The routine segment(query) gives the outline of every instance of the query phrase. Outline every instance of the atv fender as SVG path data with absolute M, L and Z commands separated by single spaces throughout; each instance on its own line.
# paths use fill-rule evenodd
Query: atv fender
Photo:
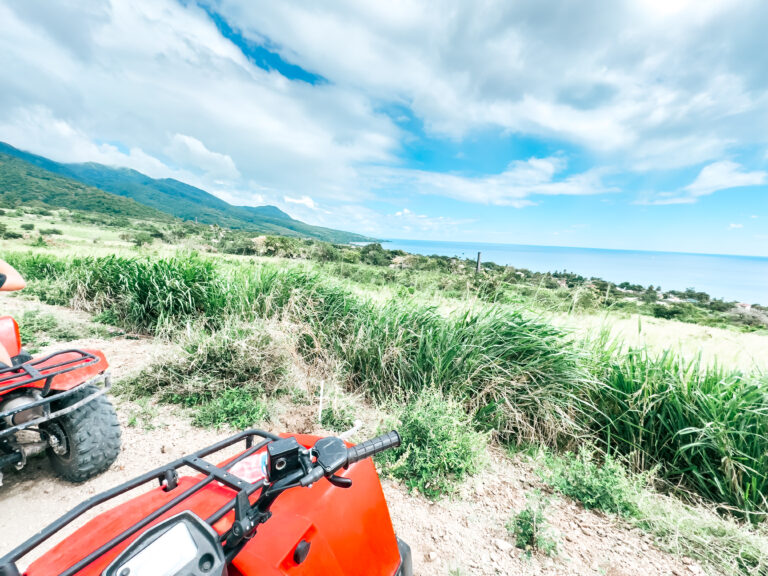
M 400 568 L 400 554 L 384 495 L 372 459 L 367 459 L 357 463 L 338 475 L 352 479 L 352 487 L 344 489 L 333 486 L 327 479 L 323 478 L 309 489 L 288 491 L 278 498 L 272 508 L 273 518 L 258 528 L 256 535 L 234 560 L 230 576 L 270 575 L 274 576 L 295 575 L 354 576 L 394 576 Z M 303 541 L 309 542 L 309 551 L 304 561 L 298 564 L 294 558 L 297 547 Z M 298 442 L 307 448 L 315 444 L 316 436 L 296 435 Z
M 18 325 L 14 318 L 10 316 L 2 316 L 0 319 L 0 343 L 6 350 L 11 358 L 20 355 L 22 344 Z

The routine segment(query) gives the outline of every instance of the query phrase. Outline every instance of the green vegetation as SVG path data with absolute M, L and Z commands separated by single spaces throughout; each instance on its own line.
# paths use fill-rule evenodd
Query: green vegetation
M 95 327 L 88 324 L 62 321 L 52 314 L 43 312 L 39 310 L 28 310 L 18 320 L 20 333 L 24 349 L 31 353 L 35 353 L 41 348 L 53 343 L 69 341 L 93 336 L 110 337 L 114 334 L 106 327 Z
M 559 492 L 583 503 L 585 507 L 619 515 L 633 525 L 653 535 L 657 546 L 674 553 L 696 559 L 719 574 L 733 575 L 744 574 L 765 574 L 768 569 L 768 547 L 762 534 L 756 530 L 736 523 L 704 508 L 690 506 L 677 499 L 662 496 L 649 488 L 649 478 L 630 474 L 626 467 L 608 455 L 599 463 L 594 451 L 584 447 L 578 454 L 568 453 L 557 456 L 545 451 L 540 474 L 543 480 Z
M 563 494 L 583 503 L 586 508 L 593 508 L 623 516 L 636 516 L 638 512 L 637 495 L 645 488 L 646 480 L 643 476 L 629 474 L 624 466 L 609 455 L 605 456 L 602 463 L 596 462 L 595 455 L 599 450 L 582 446 L 577 454 L 567 453 L 561 456 L 547 455 L 545 468 L 542 474 L 542 479 Z
M 244 388 L 237 388 L 226 390 L 209 402 L 202 404 L 196 412 L 193 419 L 194 424 L 201 427 L 213 427 L 218 428 L 225 424 L 241 429 L 253 427 L 257 423 L 268 419 L 269 413 L 266 404 L 263 399 L 254 395 L 254 391 Z
M 57 207 L 123 216 L 128 218 L 157 219 L 165 220 L 170 218 L 163 213 L 127 198 L 122 198 L 95 188 L 55 174 L 7 154 L 0 147 L 0 204 L 6 208 L 37 206 Z
M 507 529 L 514 538 L 516 546 L 530 555 L 534 552 L 540 552 L 549 556 L 557 554 L 557 543 L 549 528 L 545 513 L 549 501 L 543 497 L 539 491 L 526 495 L 527 502 L 525 508 L 515 514 L 507 524 Z
M 9 207 L 37 202 L 59 207 L 76 207 L 83 211 L 104 212 L 139 218 L 168 220 L 170 216 L 207 224 L 246 229 L 263 233 L 315 238 L 332 242 L 350 242 L 371 240 L 362 235 L 309 225 L 294 219 L 273 206 L 249 207 L 232 205 L 205 191 L 173 179 L 154 179 L 134 170 L 110 167 L 94 163 L 78 164 L 61 164 L 42 157 L 27 153 L 0 142 L 0 203 Z
M 460 404 L 436 390 L 424 389 L 406 405 L 394 408 L 398 420 L 394 423 L 402 438 L 401 446 L 383 453 L 379 457 L 385 471 L 395 477 L 403 480 L 410 489 L 417 489 L 430 498 L 435 499 L 453 492 L 457 483 L 480 469 L 485 461 L 486 436 L 472 430 L 469 420 Z
M 228 400 L 242 400 L 246 397 L 263 397 L 267 392 L 276 393 L 281 390 L 286 372 L 287 358 L 260 323 L 247 323 L 225 319 L 219 328 L 208 332 L 202 324 L 191 324 L 176 334 L 178 349 L 172 354 L 164 354 L 137 375 L 118 384 L 117 391 L 130 398 L 153 396 L 163 402 L 179 403 L 188 406 L 201 406 L 215 401 L 230 390 L 246 391 L 247 395 L 241 396 L 234 395 L 228 396 Z
M 324 408 L 321 413 L 320 424 L 325 428 L 334 432 L 340 433 L 351 429 L 354 425 L 354 414 L 351 407 L 338 403 L 338 402 Z
M 541 443 L 560 449 L 579 439 L 591 439 L 599 446 L 628 455 L 637 470 L 656 468 L 664 479 L 719 503 L 726 503 L 759 519 L 766 510 L 768 435 L 766 376 L 702 367 L 667 354 L 657 358 L 640 351 L 622 351 L 605 343 L 579 343 L 552 326 L 500 308 L 445 315 L 406 298 L 379 305 L 360 298 L 323 275 L 247 262 L 218 264 L 193 254 L 164 258 L 58 258 L 46 255 L 12 254 L 7 257 L 32 283 L 29 290 L 47 301 L 77 305 L 96 313 L 110 310 L 125 329 L 163 334 L 195 321 L 197 334 L 219 329 L 229 316 L 249 322 L 256 318 L 281 318 L 299 325 L 298 349 L 309 362 L 329 355 L 337 359 L 349 386 L 379 401 L 420 399 L 423 390 L 436 389 L 452 402 L 458 402 L 475 425 L 504 441 Z M 180 369 L 147 378 L 152 393 L 202 381 L 191 372 Z

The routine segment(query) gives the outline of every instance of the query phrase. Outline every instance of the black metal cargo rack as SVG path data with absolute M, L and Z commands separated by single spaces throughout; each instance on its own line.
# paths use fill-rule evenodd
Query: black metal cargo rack
M 4 393 L 19 387 L 39 382 L 45 380 L 41 394 L 46 395 L 50 390 L 51 383 L 55 377 L 65 373 L 101 362 L 99 357 L 86 351 L 77 349 L 70 349 L 56 352 L 44 357 L 35 359 L 21 364 L 0 369 L 0 394 Z M 60 361 L 51 365 L 41 366 L 55 357 L 75 353 L 78 357 Z M 39 370 L 45 370 L 44 374 Z M 21 378 L 25 379 L 16 381 Z
M 230 473 L 229 469 L 237 463 L 259 451 L 272 441 L 281 437 L 261 430 L 253 429 L 239 433 L 205 448 L 148 472 L 116 487 L 89 498 L 55 521 L 31 538 L 0 558 L 0 576 L 15 576 L 20 574 L 15 563 L 20 559 L 87 512 L 115 497 L 155 480 L 168 492 L 177 488 L 178 468 L 189 467 L 205 475 L 200 480 L 107 542 L 62 572 L 57 576 L 72 576 L 111 550 L 214 481 L 219 482 L 234 491 L 234 497 L 205 520 L 211 527 L 236 507 L 239 494 L 243 494 L 248 497 L 264 486 L 264 480 L 250 483 Z M 218 466 L 206 461 L 205 457 L 229 447 L 241 441 L 245 441 L 245 451 L 224 465 Z M 254 444 L 254 438 L 262 438 L 260 442 Z

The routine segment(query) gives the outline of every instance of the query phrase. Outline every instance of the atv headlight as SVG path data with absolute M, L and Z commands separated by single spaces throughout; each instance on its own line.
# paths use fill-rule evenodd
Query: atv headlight
M 104 572 L 102 576 L 168 576 L 204 574 L 208 576 L 222 575 L 225 561 L 222 548 L 218 541 L 218 536 L 209 525 L 188 510 L 148 530 L 124 551 Z

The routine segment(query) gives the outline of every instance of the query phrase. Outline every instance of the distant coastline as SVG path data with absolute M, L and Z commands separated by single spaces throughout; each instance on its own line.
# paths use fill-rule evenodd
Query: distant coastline
M 648 251 L 486 243 L 429 241 L 400 239 L 389 239 L 383 245 L 388 249 L 424 255 L 434 255 L 474 259 L 480 251 L 483 261 L 541 272 L 567 271 L 587 277 L 595 277 L 614 282 L 628 282 L 645 285 L 661 286 L 664 290 L 683 290 L 690 288 L 706 292 L 712 297 L 752 304 L 768 304 L 768 257 Z

